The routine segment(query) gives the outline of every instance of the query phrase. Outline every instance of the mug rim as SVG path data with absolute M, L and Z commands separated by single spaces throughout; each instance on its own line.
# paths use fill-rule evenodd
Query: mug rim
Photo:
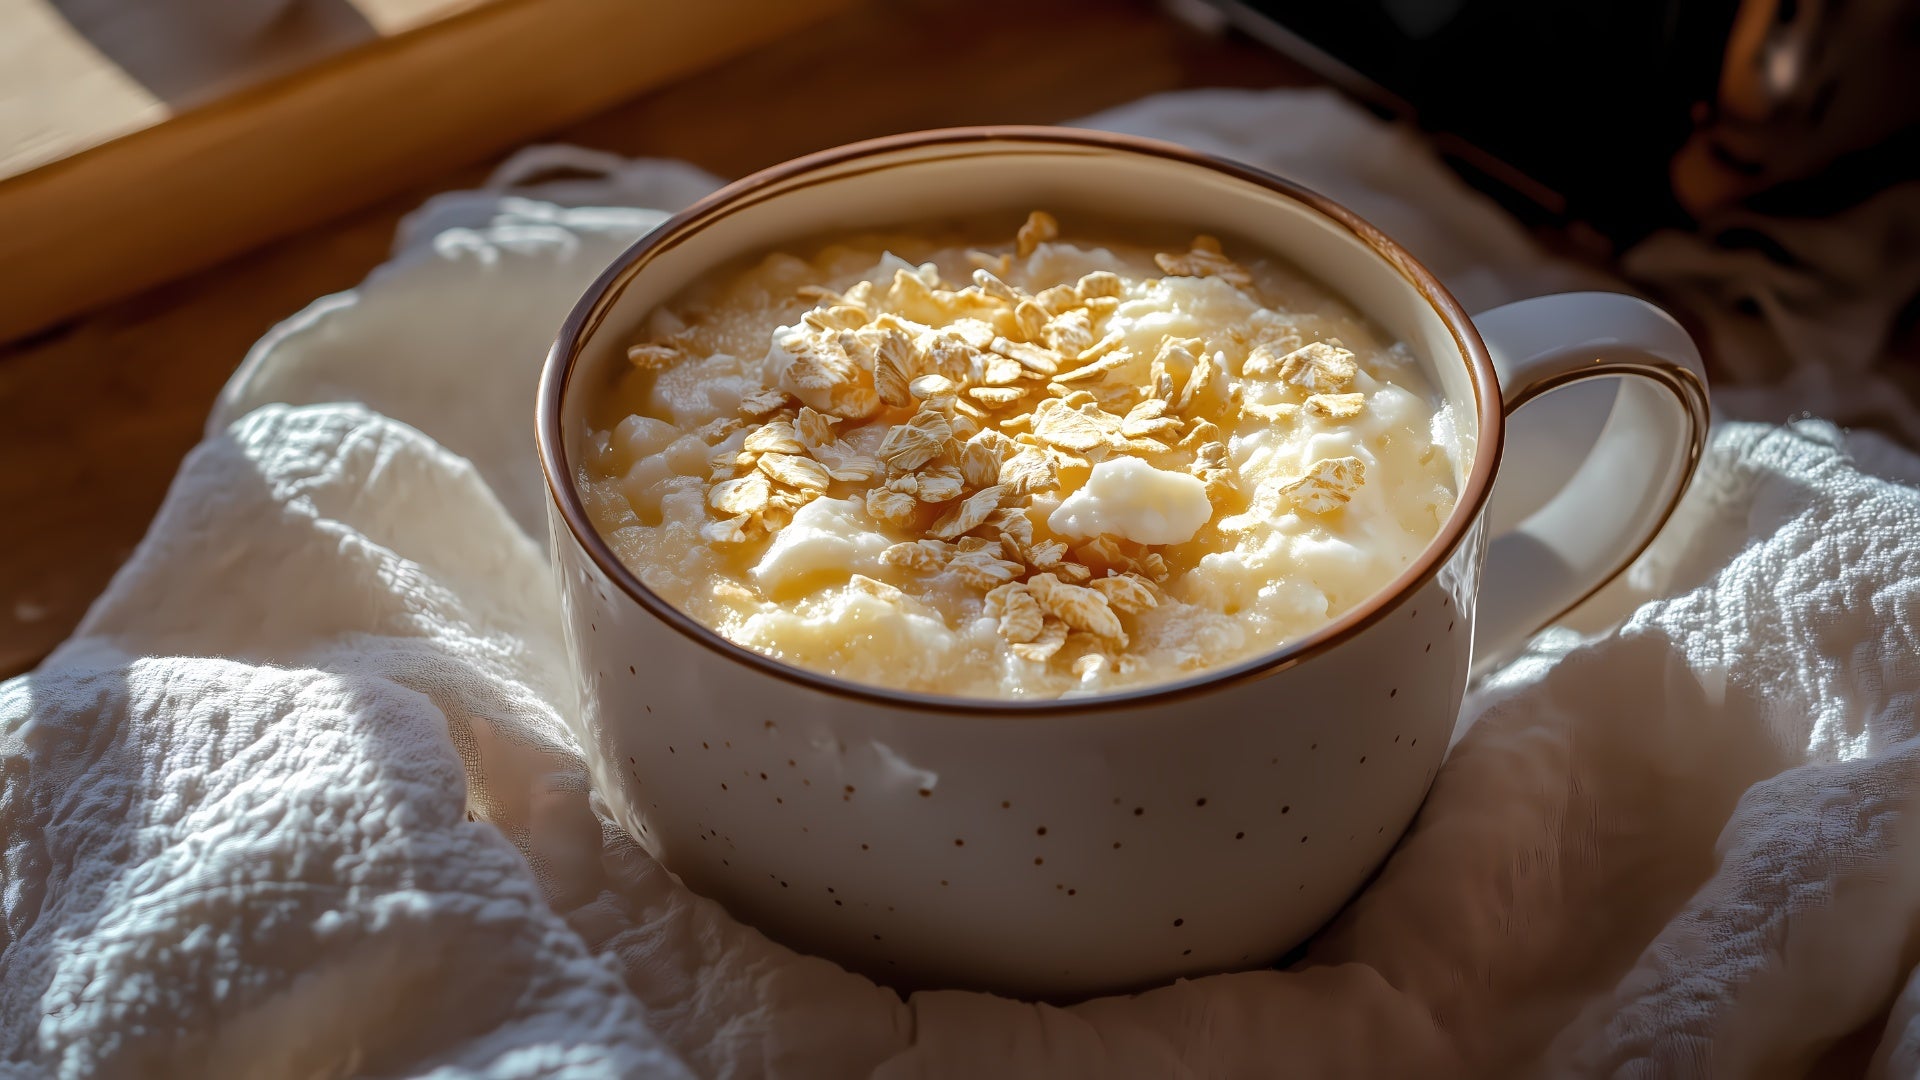
M 574 540 L 601 571 L 632 601 L 685 637 L 723 657 L 785 681 L 838 697 L 919 712 L 1029 718 L 1158 705 L 1278 674 L 1349 641 L 1379 621 L 1440 572 L 1470 534 L 1489 498 L 1504 439 L 1504 408 L 1494 363 L 1470 317 L 1432 272 L 1377 227 L 1328 197 L 1256 167 L 1160 140 L 1096 130 L 1036 125 L 984 125 L 914 131 L 854 142 L 795 158 L 733 181 L 668 218 L 626 248 L 588 287 L 566 316 L 543 365 L 536 400 L 536 449 L 550 498 Z M 810 173 L 865 158 L 917 149 L 993 142 L 1049 144 L 1153 157 L 1230 176 L 1300 205 L 1349 233 L 1399 274 L 1443 321 L 1465 361 L 1478 421 L 1474 459 L 1451 515 L 1408 567 L 1353 608 L 1312 633 L 1244 661 L 1187 678 L 1106 693 L 1033 700 L 931 694 L 860 683 L 783 662 L 728 639 L 659 597 L 615 554 L 594 525 L 571 475 L 562 428 L 562 405 L 584 345 L 602 323 L 614 297 L 660 252 L 680 245 L 731 212 L 760 201 L 752 196 Z

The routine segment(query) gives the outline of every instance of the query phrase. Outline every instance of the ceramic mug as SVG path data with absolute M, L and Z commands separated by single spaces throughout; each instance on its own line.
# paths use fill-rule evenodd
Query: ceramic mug
M 1267 964 L 1327 920 L 1383 860 L 1419 807 L 1444 754 L 1475 656 L 1503 653 L 1619 573 L 1651 540 L 1691 479 L 1709 416 L 1697 350 L 1672 318 L 1633 297 L 1594 293 L 1539 297 L 1470 318 L 1425 268 L 1378 230 L 1328 199 L 1258 170 L 1159 142 L 1080 130 L 1012 127 L 941 130 L 862 142 L 781 165 L 734 183 L 660 225 L 607 269 L 570 314 L 549 356 L 538 395 L 538 445 L 550 492 L 551 548 L 579 690 L 578 735 L 617 822 L 689 886 L 776 939 L 899 985 L 977 987 L 1053 998 L 1135 987 L 1180 976 Z M 904 227 L 965 213 L 1039 208 L 1230 235 L 1283 256 L 1333 288 L 1417 355 L 1460 430 L 1457 506 L 1420 558 L 1376 594 L 1318 631 L 1267 654 L 1179 681 L 1095 697 L 1032 702 L 947 698 L 861 685 L 786 665 L 729 642 L 654 596 L 598 535 L 572 480 L 587 434 L 586 401 L 609 386 L 647 312 L 712 267 L 828 231 Z M 1555 387 L 1608 376 L 1615 386 L 1538 406 L 1558 413 L 1523 439 L 1507 428 L 1507 414 Z M 1496 475 L 1518 495 L 1502 501 L 1512 525 L 1488 520 Z

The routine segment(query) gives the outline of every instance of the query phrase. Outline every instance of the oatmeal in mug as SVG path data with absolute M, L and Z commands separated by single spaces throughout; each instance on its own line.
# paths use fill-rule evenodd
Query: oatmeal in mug
M 1454 506 L 1454 423 L 1411 357 L 1339 298 L 1281 261 L 1198 236 L 1180 252 L 1070 232 L 1036 211 L 1006 244 L 967 231 L 851 237 L 712 275 L 651 315 L 626 372 L 602 393 L 579 486 L 603 536 L 653 592 L 727 638 L 779 660 L 857 682 L 950 696 L 1049 698 L 1171 681 L 1267 653 L 1327 624 L 1388 584 L 1429 544 Z

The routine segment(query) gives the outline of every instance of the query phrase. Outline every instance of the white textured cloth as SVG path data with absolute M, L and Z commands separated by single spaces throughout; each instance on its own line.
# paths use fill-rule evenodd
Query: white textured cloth
M 1920 457 L 1822 424 L 1724 426 L 1681 513 L 1629 575 L 1478 690 L 1426 808 L 1376 881 L 1293 969 L 1218 976 L 1062 1009 L 952 991 L 901 998 L 825 961 L 792 955 L 693 896 L 597 816 L 566 722 L 571 701 L 544 552 L 528 404 L 543 349 L 566 307 L 605 262 L 660 215 L 633 209 L 577 209 L 490 192 L 442 197 L 409 222 L 394 259 L 354 292 L 321 301 L 265 339 L 231 385 L 145 541 L 75 635 L 36 672 L 0 686 L 0 1076 L 459 1075 L 1209 1077 L 1293 1075 L 1529 1075 L 1764 1076 L 1920 1073 L 1920 980 L 1914 980 L 1920 827 Z M 1379 126 L 1327 94 L 1173 95 L 1096 118 L 1099 125 L 1175 138 L 1290 173 L 1346 202 L 1404 240 L 1473 307 L 1592 282 L 1540 256 L 1495 208 L 1466 192 L 1408 136 Z M 544 193 L 567 203 L 679 204 L 712 182 L 673 165 L 605 163 L 610 179 Z

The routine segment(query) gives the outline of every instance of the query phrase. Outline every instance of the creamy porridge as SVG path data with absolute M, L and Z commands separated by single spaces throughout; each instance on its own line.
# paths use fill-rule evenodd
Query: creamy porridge
M 1063 233 L 1053 217 L 1036 212 L 1003 244 L 964 232 L 856 237 L 714 275 L 652 314 L 625 373 L 603 391 L 578 483 L 601 530 L 621 559 L 664 599 L 733 641 L 786 662 L 859 682 L 948 695 L 1045 698 L 1173 680 L 1249 658 L 1316 630 L 1382 588 L 1425 549 L 1454 502 L 1453 424 L 1410 357 L 1337 297 L 1284 264 L 1198 236 L 1183 252 Z

